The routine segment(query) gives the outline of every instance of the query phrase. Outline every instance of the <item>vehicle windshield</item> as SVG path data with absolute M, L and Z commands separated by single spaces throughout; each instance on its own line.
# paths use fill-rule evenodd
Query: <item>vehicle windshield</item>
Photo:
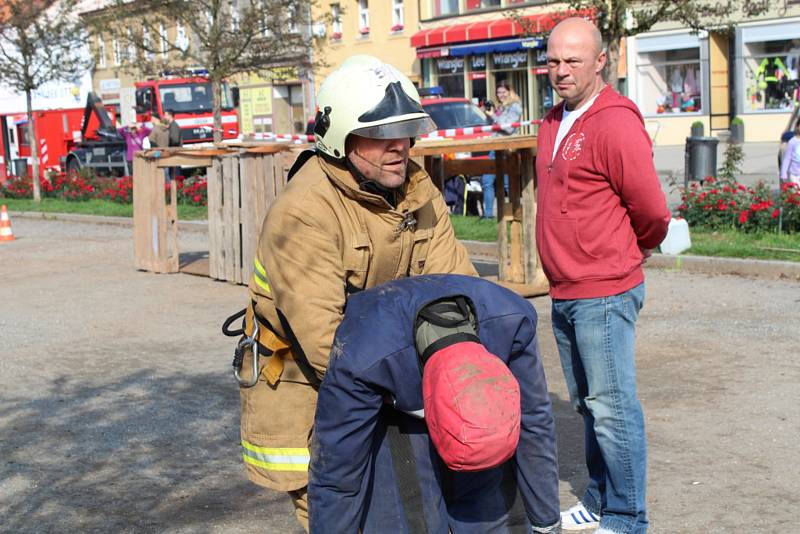
M 177 113 L 208 112 L 212 110 L 212 97 L 211 84 L 210 83 L 191 83 L 168 85 L 163 85 L 159 87 L 162 103 L 162 109 L 167 110 L 171 110 Z M 231 92 L 228 84 L 223 84 L 222 91 L 222 110 L 228 110 L 233 109 Z
M 443 102 L 437 103 L 424 104 L 424 109 L 431 117 L 436 124 L 438 129 L 462 128 L 472 126 L 479 126 L 486 125 L 491 123 L 487 117 L 474 105 L 468 102 Z

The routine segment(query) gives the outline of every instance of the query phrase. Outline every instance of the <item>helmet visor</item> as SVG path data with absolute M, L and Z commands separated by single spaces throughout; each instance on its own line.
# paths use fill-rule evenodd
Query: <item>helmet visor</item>
M 354 130 L 350 133 L 363 137 L 375 139 L 392 139 L 413 138 L 430 132 L 436 130 L 436 125 L 430 117 L 425 116 L 403 121 L 377 125 L 368 126 Z

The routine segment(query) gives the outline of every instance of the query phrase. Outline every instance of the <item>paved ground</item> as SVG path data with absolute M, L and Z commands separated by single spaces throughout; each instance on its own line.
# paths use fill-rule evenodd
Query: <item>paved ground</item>
M 246 302 L 245 288 L 187 275 L 156 275 L 133 270 L 131 228 L 17 218 L 12 221 L 17 241 L 0 246 L 0 532 L 297 532 L 287 498 L 252 487 L 243 477 L 238 448 L 238 395 L 229 373 L 231 341 L 219 333 L 221 320 Z M 796 532 L 796 492 L 800 471 L 796 457 L 800 418 L 795 406 L 800 371 L 800 285 L 794 282 L 692 274 L 649 270 L 648 299 L 640 321 L 638 366 L 650 442 L 650 488 L 648 499 L 654 533 Z M 556 415 L 559 442 L 562 505 L 571 506 L 583 484 L 581 423 L 570 410 L 549 326 L 549 300 L 545 297 L 532 301 L 540 313 L 541 345 Z M 204 233 L 183 233 L 182 251 L 206 251 Z

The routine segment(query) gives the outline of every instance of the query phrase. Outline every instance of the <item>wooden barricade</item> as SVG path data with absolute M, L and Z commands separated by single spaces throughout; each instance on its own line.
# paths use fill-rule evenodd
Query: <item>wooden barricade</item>
M 177 196 L 175 187 L 170 187 L 170 202 L 166 202 L 166 183 L 165 170 L 159 167 L 156 160 L 138 153 L 133 161 L 133 205 L 135 268 L 160 273 L 174 273 L 179 271 L 179 253 L 177 241 Z
M 208 275 L 213 278 L 239 284 L 247 284 L 252 273 L 254 256 L 262 222 L 270 205 L 285 185 L 289 170 L 297 155 L 305 146 L 295 145 L 255 143 L 224 144 L 210 149 L 160 149 L 137 153 L 134 162 L 134 208 L 135 264 L 138 269 L 161 273 L 178 272 L 180 267 L 177 237 L 177 188 L 170 188 L 171 203 L 165 203 L 165 169 L 174 166 L 207 167 L 208 214 L 209 232 Z M 192 271 L 196 274 L 204 270 L 202 266 Z
M 208 180 L 209 260 L 209 274 L 211 278 L 247 285 L 252 273 L 255 254 L 261 227 L 269 207 L 285 185 L 288 171 L 296 156 L 297 149 L 283 145 L 267 145 L 242 149 L 215 159 L 209 169 Z
M 425 167 L 438 187 L 442 189 L 446 178 L 460 174 L 471 176 L 495 173 L 495 189 L 497 202 L 499 282 L 525 297 L 547 294 L 549 286 L 539 263 L 535 239 L 536 209 L 536 192 L 535 159 L 537 140 L 534 136 L 510 136 L 503 137 L 457 140 L 449 139 L 419 142 L 412 150 L 412 157 L 424 157 Z M 464 152 L 478 152 L 495 151 L 495 160 L 483 159 L 446 159 L 443 155 Z M 503 175 L 509 175 L 509 199 L 505 198 Z

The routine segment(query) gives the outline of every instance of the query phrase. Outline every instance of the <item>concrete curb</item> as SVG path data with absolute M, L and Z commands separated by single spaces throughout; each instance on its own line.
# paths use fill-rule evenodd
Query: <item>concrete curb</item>
M 761 260 L 683 255 L 676 256 L 660 254 L 655 254 L 646 262 L 646 267 L 668 270 L 712 274 L 724 274 L 765 278 L 800 280 L 800 262 Z M 72 214 L 36 212 L 8 212 L 14 217 L 33 219 L 41 219 L 92 224 L 103 224 L 132 227 L 133 218 Z M 472 259 L 487 263 L 497 263 L 497 245 L 494 243 L 462 240 Z M 208 232 L 208 221 L 178 221 L 179 231 L 196 232 Z
M 29 212 L 9 211 L 9 216 L 31 219 L 40 219 L 91 224 L 99 224 L 128 227 L 133 227 L 133 217 L 127 217 L 105 216 L 59 213 L 41 212 Z M 208 225 L 207 221 L 183 221 L 179 220 L 178 225 L 179 231 L 198 232 L 208 232 Z
M 646 268 L 653 268 L 671 271 L 681 271 L 710 274 L 724 274 L 765 278 L 788 279 L 800 281 L 800 262 L 779 261 L 682 255 L 653 254 L 645 264 Z M 462 241 L 472 259 L 492 263 L 497 263 L 497 245 L 493 243 L 470 241 Z

